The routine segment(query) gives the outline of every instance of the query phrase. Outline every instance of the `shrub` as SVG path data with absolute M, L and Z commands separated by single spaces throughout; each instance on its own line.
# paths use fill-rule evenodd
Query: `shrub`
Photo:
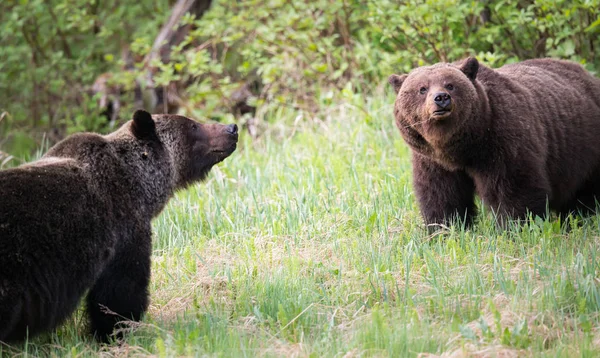
M 367 96 L 382 88 L 389 73 L 409 71 L 412 67 L 443 61 L 453 61 L 473 54 L 489 65 L 497 66 L 530 58 L 549 56 L 578 61 L 595 73 L 600 67 L 600 57 L 596 54 L 600 45 L 600 0 L 549 1 L 511 0 L 464 1 L 454 0 L 403 1 L 383 0 L 254 0 L 234 1 L 214 0 L 211 8 L 200 20 L 186 15 L 180 23 L 192 29 L 183 41 L 172 48 L 168 61 L 143 62 L 162 23 L 166 20 L 171 3 L 166 0 L 142 0 L 135 3 L 91 0 L 31 0 L 19 2 L 9 1 L 0 3 L 0 96 L 3 100 L 0 110 L 10 113 L 11 134 L 17 130 L 39 139 L 38 133 L 51 133 L 58 129 L 56 136 L 76 130 L 103 130 L 104 121 L 95 100 L 86 91 L 98 75 L 109 70 L 114 73 L 113 79 L 125 89 L 121 119 L 127 119 L 133 104 L 131 90 L 135 81 L 144 81 L 152 72 L 154 85 L 165 86 L 178 85 L 186 103 L 181 110 L 191 115 L 218 118 L 231 115 L 231 94 L 246 82 L 254 82 L 252 104 L 258 107 L 258 116 L 264 116 L 282 106 L 291 106 L 303 112 L 318 114 L 350 92 Z M 130 53 L 128 66 L 122 55 L 123 48 Z

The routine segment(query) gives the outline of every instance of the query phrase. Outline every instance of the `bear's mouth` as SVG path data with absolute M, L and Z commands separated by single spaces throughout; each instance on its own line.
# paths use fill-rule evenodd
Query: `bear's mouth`
M 227 157 L 233 153 L 236 150 L 237 144 L 233 143 L 235 144 L 233 144 L 227 148 L 224 149 L 212 150 L 211 153 L 216 154 L 219 158 L 221 160 L 225 159 Z
M 439 109 L 435 111 L 433 111 L 432 116 L 435 117 L 443 117 L 448 115 L 451 113 L 451 109 Z

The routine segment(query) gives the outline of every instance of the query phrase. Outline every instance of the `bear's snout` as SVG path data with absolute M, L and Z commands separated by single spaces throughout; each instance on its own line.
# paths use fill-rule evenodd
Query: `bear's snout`
M 238 131 L 238 126 L 235 124 L 225 125 L 219 124 L 215 124 L 211 129 L 213 134 L 211 141 L 211 147 L 212 147 L 210 151 L 221 154 L 226 153 L 226 157 L 230 154 L 235 150 L 238 139 L 239 132 Z
M 445 110 L 450 109 L 451 101 L 451 95 L 445 92 L 439 92 L 434 94 L 434 102 L 440 109 Z

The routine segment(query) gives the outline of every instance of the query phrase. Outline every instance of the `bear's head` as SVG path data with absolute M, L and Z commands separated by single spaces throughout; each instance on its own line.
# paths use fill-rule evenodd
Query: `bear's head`
M 443 149 L 447 142 L 470 121 L 475 120 L 480 107 L 478 101 L 479 97 L 476 80 L 479 67 L 478 61 L 474 58 L 468 58 L 460 64 L 439 63 L 432 66 L 416 68 L 408 74 L 400 75 L 393 74 L 388 79 L 397 94 L 394 110 L 396 123 L 407 143 L 415 150 L 424 154 L 429 154 L 435 149 Z
M 166 149 L 173 175 L 175 189 L 184 188 L 195 182 L 203 180 L 214 165 L 222 161 L 235 151 L 237 145 L 238 135 L 237 125 L 203 124 L 189 118 L 177 115 L 153 115 L 143 110 L 139 110 L 134 113 L 133 118 L 130 122 L 130 130 L 134 137 L 141 141 L 156 142 Z

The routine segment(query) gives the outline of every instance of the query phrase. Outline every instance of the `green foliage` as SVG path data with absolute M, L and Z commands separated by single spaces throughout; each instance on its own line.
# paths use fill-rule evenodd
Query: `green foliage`
M 99 115 L 99 110 L 89 91 L 92 83 L 100 73 L 117 68 L 120 64 L 116 61 L 123 46 L 128 46 L 136 37 L 147 36 L 152 37 L 165 18 L 169 8 L 168 0 L 157 0 L 132 2 L 88 0 L 10 0 L 0 2 L 0 87 L 0 113 L 5 111 L 10 114 L 1 130 L 2 145 L 15 151 L 15 155 L 22 156 L 39 145 L 44 133 L 53 141 L 66 133 L 84 130 L 99 130 L 103 120 Z M 24 149 L 23 136 L 33 137 L 38 140 L 34 146 L 30 144 Z
M 203 44 L 195 47 L 180 47 L 180 56 L 165 69 L 169 74 L 178 73 L 195 83 L 186 90 L 191 101 L 202 105 L 207 117 L 224 108 L 223 101 L 236 87 L 236 82 L 255 73 L 265 86 L 256 103 L 266 112 L 276 107 L 289 106 L 312 113 L 328 110 L 316 105 L 317 99 L 325 97 L 334 102 L 344 100 L 338 91 L 346 87 L 365 95 L 384 83 L 389 73 L 409 71 L 413 67 L 443 61 L 454 61 L 473 54 L 490 65 L 495 66 L 530 58 L 549 56 L 570 59 L 586 64 L 591 71 L 600 67 L 600 59 L 594 50 L 600 47 L 599 27 L 593 23 L 597 20 L 600 1 L 539 1 L 533 2 L 513 0 L 495 1 L 453 1 L 331 0 L 317 0 L 308 2 L 288 1 L 251 0 L 239 2 L 216 1 L 211 9 L 202 19 L 192 22 L 195 26 L 187 41 Z
M 214 1 L 211 8 L 198 20 L 187 14 L 180 22 L 192 29 L 183 41 L 172 48 L 168 61 L 144 62 L 161 25 L 167 20 L 172 0 L 144 0 L 136 2 L 85 0 L 10 0 L 0 3 L 0 111 L 11 114 L 1 130 L 12 135 L 0 145 L 20 157 L 33 145 L 29 137 L 40 139 L 45 132 L 51 142 L 70 132 L 84 130 L 106 131 L 105 120 L 89 90 L 97 76 L 107 71 L 114 73 L 111 83 L 124 89 L 121 120 L 127 119 L 132 105 L 132 89 L 137 81 L 149 87 L 145 80 L 151 70 L 155 85 L 165 86 L 177 84 L 186 102 L 183 111 L 198 117 L 219 118 L 230 115 L 231 95 L 244 82 L 252 81 L 260 83 L 250 102 L 258 108 L 258 117 L 273 117 L 281 107 L 291 107 L 305 113 L 327 112 L 329 104 L 347 101 L 348 92 L 366 95 L 385 83 L 389 73 L 409 71 L 413 67 L 443 61 L 454 61 L 472 54 L 491 66 L 537 57 L 552 56 L 582 62 L 591 72 L 600 69 L 600 35 L 599 0 L 552 1 L 548 0 L 427 1 L 365 0 L 323 0 L 305 1 L 276 0 Z

